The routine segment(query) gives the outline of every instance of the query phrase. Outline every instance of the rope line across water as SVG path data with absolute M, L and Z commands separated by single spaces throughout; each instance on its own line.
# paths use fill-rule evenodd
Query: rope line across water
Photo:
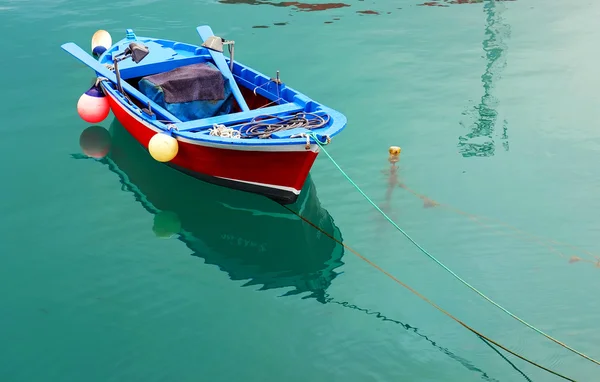
M 282 206 L 293 213 L 305 222 L 321 232 L 331 239 L 350 251 L 358 257 L 379 271 L 429 304 L 482 339 L 531 364 L 552 374 L 571 382 L 577 382 L 577 381 L 539 364 L 509 349 L 469 326 L 430 300 L 377 265 L 347 245 L 324 230 L 320 227 L 303 216 L 287 206 Z
M 494 228 L 491 223 L 486 223 L 483 221 L 495 222 L 500 225 L 515 231 L 514 235 L 519 236 L 524 236 L 528 241 L 541 244 L 550 251 L 566 258 L 568 256 L 557 247 L 560 246 L 565 246 L 575 251 L 579 251 L 594 259 L 585 259 L 574 256 L 570 258 L 569 262 L 574 262 L 583 261 L 594 265 L 600 269 L 600 257 L 581 247 L 536 235 L 523 230 L 501 220 L 469 213 L 444 203 L 440 203 L 433 200 L 424 195 L 417 192 L 399 181 L 398 186 L 424 201 L 425 203 L 429 203 L 433 206 L 437 206 L 453 212 L 465 217 L 479 225 L 496 233 L 506 235 L 510 235 L 510 233 Z
M 422 252 L 448 272 L 483 298 L 515 319 L 536 332 L 578 355 L 600 366 L 600 362 L 573 348 L 569 346 L 530 324 L 509 311 L 491 299 L 459 276 L 421 246 L 381 210 L 343 170 L 335 160 L 331 156 L 321 143 L 314 133 L 311 135 L 326 155 L 340 172 L 373 207 L 379 212 L 399 231 Z

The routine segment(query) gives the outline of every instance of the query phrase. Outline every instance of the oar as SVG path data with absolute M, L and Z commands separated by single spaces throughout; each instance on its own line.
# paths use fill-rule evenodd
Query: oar
M 77 45 L 74 43 L 70 42 L 61 45 L 61 48 L 95 71 L 102 76 L 115 83 L 117 82 L 115 73 L 99 62 Z M 122 81 L 121 84 L 124 90 L 145 104 L 151 103 L 150 99 L 144 95 L 131 85 L 125 81 Z M 175 122 L 181 122 L 180 120 L 154 102 L 152 102 L 152 108 L 161 114 Z
M 229 79 L 230 85 L 235 98 L 237 101 L 242 111 L 249 111 L 250 110 L 246 102 L 243 97 L 239 88 L 225 60 L 224 55 L 220 52 L 214 51 L 210 49 L 206 49 L 208 50 L 216 65 L 225 77 Z M 212 30 L 209 26 L 206 25 L 197 27 L 197 31 L 203 41 L 206 41 L 210 37 L 214 35 Z

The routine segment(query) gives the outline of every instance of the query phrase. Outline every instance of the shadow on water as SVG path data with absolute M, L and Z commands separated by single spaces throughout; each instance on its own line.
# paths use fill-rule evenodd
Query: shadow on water
M 115 118 L 110 127 L 110 150 L 107 156 L 99 160 L 118 176 L 124 190 L 134 194 L 136 200 L 149 212 L 155 215 L 153 230 L 159 237 L 176 237 L 187 245 L 196 256 L 226 272 L 232 280 L 249 280 L 244 286 L 261 285 L 261 290 L 280 288 L 292 288 L 284 295 L 307 294 L 304 298 L 315 298 L 322 303 L 327 289 L 338 273 L 334 270 L 342 265 L 343 247 L 304 222 L 300 218 L 270 199 L 257 195 L 229 189 L 197 180 L 154 160 Z M 314 184 L 309 177 L 297 202 L 289 207 L 316 223 L 341 242 L 341 234 L 328 212 L 320 205 Z M 89 131 L 94 128 L 106 130 L 94 125 Z
M 335 300 L 328 294 L 327 289 L 338 274 L 335 270 L 343 265 L 344 247 L 303 221 L 299 217 L 268 198 L 206 183 L 188 176 L 152 159 L 146 151 L 115 118 L 108 131 L 100 126 L 92 126 L 83 131 L 79 141 L 86 154 L 71 154 L 76 159 L 88 159 L 93 157 L 118 176 L 122 190 L 133 194 L 135 198 L 154 218 L 153 230 L 158 237 L 175 237 L 193 251 L 192 255 L 203 259 L 205 263 L 217 266 L 233 280 L 249 280 L 243 285 L 261 285 L 261 290 L 288 288 L 284 296 L 304 294 L 303 298 L 313 298 L 324 304 L 337 304 L 398 325 L 426 340 L 433 346 L 471 371 L 478 372 L 485 381 L 496 381 L 467 360 L 442 347 L 412 326 L 349 303 Z M 316 225 L 339 241 L 343 242 L 340 232 L 329 213 L 320 204 L 310 175 L 297 202 L 288 207 Z M 522 374 L 510 361 L 498 353 L 517 370 Z
M 485 1 L 483 8 L 486 15 L 486 26 L 485 30 L 486 38 L 483 42 L 483 48 L 487 60 L 486 69 L 481 78 L 483 83 L 484 93 L 479 104 L 475 106 L 474 111 L 463 113 L 475 120 L 471 125 L 469 134 L 459 137 L 459 143 L 460 153 L 465 157 L 489 157 L 495 154 L 495 144 L 493 136 L 497 121 L 498 115 L 496 108 L 498 104 L 497 98 L 493 96 L 494 80 L 498 79 L 502 70 L 506 67 L 506 54 L 507 46 L 505 42 L 510 36 L 510 26 L 504 22 L 502 15 L 506 5 L 493 1 Z M 508 122 L 504 119 L 502 128 L 503 130 L 501 138 L 504 149 L 509 151 L 508 136 Z

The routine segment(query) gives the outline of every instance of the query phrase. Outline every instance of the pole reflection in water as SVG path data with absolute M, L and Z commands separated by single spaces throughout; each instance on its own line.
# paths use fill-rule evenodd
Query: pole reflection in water
M 460 153 L 465 157 L 489 157 L 494 155 L 496 150 L 494 138 L 498 114 L 497 108 L 499 101 L 493 94 L 494 84 L 500 77 L 501 73 L 507 64 L 506 57 L 507 46 L 506 42 L 511 34 L 510 27 L 504 20 L 502 14 L 506 8 L 505 4 L 495 1 L 486 1 L 483 7 L 486 17 L 486 25 L 485 32 L 486 38 L 483 42 L 483 49 L 487 60 L 486 69 L 481 77 L 484 91 L 479 104 L 475 106 L 473 112 L 464 112 L 474 120 L 471 124 L 469 133 L 459 137 L 459 143 Z M 508 132 L 508 122 L 504 119 L 500 139 L 505 150 L 509 151 Z
M 273 201 L 262 196 L 229 189 L 200 181 L 153 160 L 149 154 L 126 130 L 115 118 L 108 131 L 98 126 L 91 126 L 82 133 L 80 141 L 85 153 L 103 153 L 94 157 L 105 165 L 119 177 L 123 190 L 133 193 L 137 201 L 149 212 L 155 215 L 153 230 L 159 237 L 176 237 L 187 245 L 197 257 L 227 273 L 232 280 L 249 280 L 243 285 L 262 285 L 261 290 L 280 288 L 291 289 L 283 295 L 307 294 L 303 298 L 314 298 L 325 304 L 325 292 L 337 275 L 336 268 L 342 266 L 343 247 L 304 222 L 300 218 Z M 328 212 L 320 205 L 314 184 L 309 177 L 296 203 L 289 206 L 336 238 L 341 241 L 341 234 Z M 108 135 L 110 150 L 94 147 L 94 142 L 106 144 Z

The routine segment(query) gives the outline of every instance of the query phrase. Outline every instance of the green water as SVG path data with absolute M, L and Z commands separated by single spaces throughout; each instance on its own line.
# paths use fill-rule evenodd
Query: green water
M 0 1 L 2 41 L 2 93 L 0 219 L 0 376 L 2 382 L 64 381 L 556 381 L 561 380 L 510 355 L 503 358 L 480 339 L 284 209 L 262 198 L 195 182 L 152 161 L 111 116 L 99 125 L 112 133 L 112 153 L 102 162 L 84 157 L 78 142 L 88 125 L 76 115 L 76 100 L 90 85 L 93 73 L 59 48 L 70 40 L 86 49 L 95 30 L 107 29 L 117 41 L 128 27 L 140 34 L 199 43 L 195 26 L 210 23 L 215 33 L 236 41 L 236 59 L 269 75 L 280 69 L 283 82 L 346 114 L 349 124 L 327 149 L 347 172 L 410 235 L 454 271 L 519 316 L 584 353 L 600 359 L 598 324 L 600 305 L 594 291 L 600 277 L 598 231 L 600 130 L 598 130 L 600 3 L 545 0 L 418 6 L 420 0 L 350 2 L 344 7 L 313 11 L 299 3 L 278 4 L 256 1 L 48 1 Z M 326 231 L 480 331 L 513 350 L 579 381 L 598 381 L 600 368 L 524 327 L 470 291 L 415 248 L 387 222 L 344 179 L 323 154 L 315 164 L 303 204 L 293 206 Z M 440 204 L 434 207 L 399 186 L 387 196 L 387 147 L 401 145 L 400 180 L 409 188 Z M 180 226 L 181 235 L 169 235 Z

